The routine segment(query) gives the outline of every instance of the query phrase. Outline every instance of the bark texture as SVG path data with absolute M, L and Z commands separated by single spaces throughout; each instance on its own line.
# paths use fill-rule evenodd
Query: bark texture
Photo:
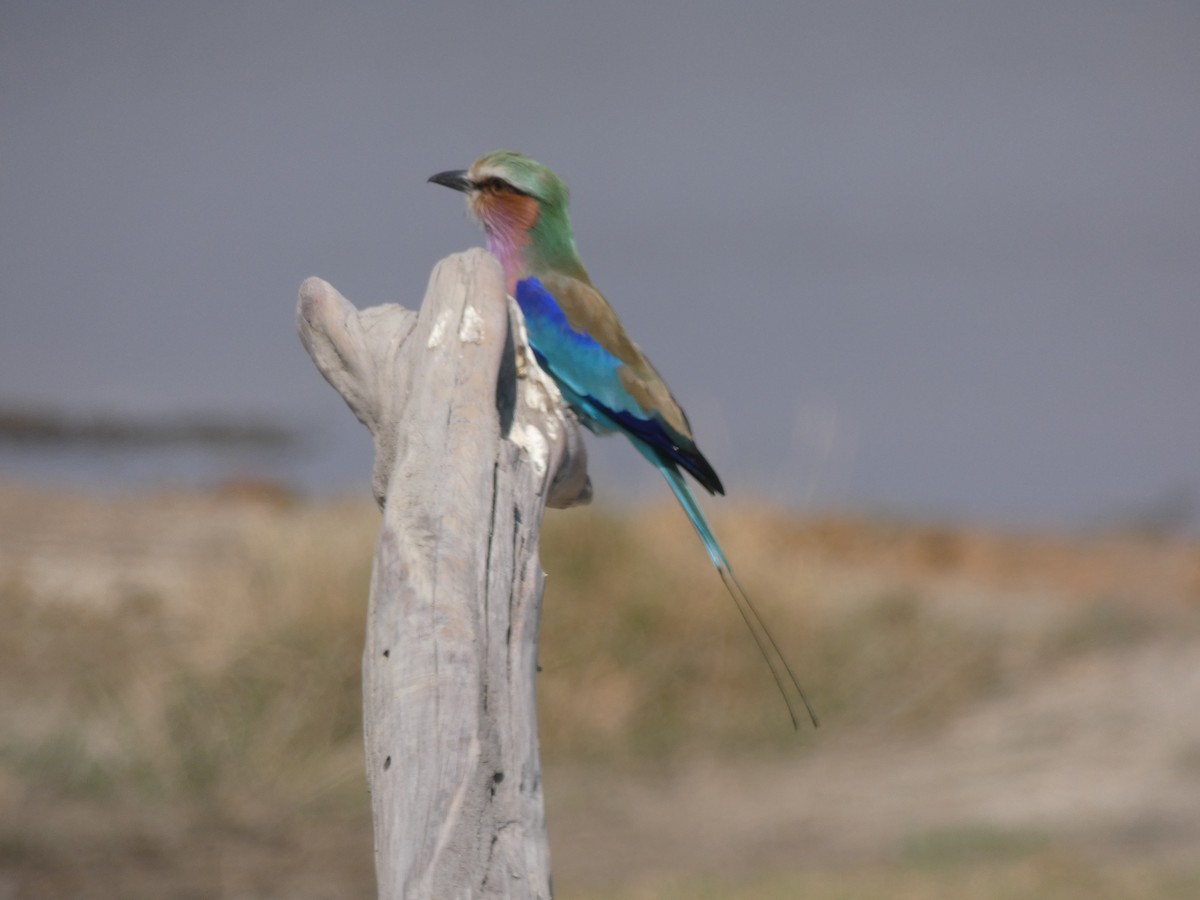
M 301 287 L 297 318 L 301 339 L 320 371 L 374 436 L 373 490 L 384 512 L 372 577 L 363 667 L 366 762 L 374 819 L 376 863 L 380 898 L 550 898 L 551 892 L 535 711 L 537 643 L 543 576 L 538 555 L 539 532 L 545 505 L 564 507 L 590 499 L 585 453 L 576 422 L 526 346 L 520 311 L 505 295 L 501 266 L 488 253 L 478 249 L 450 257 L 436 266 L 419 313 L 392 304 L 359 311 L 326 282 L 310 277 Z

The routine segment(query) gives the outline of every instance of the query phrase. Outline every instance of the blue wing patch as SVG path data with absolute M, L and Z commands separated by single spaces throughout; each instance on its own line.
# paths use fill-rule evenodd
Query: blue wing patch
M 531 345 L 539 365 L 553 377 L 567 401 L 577 412 L 586 426 L 598 433 L 620 431 L 628 436 L 642 453 L 661 463 L 680 465 L 711 492 L 724 493 L 720 480 L 711 466 L 695 447 L 680 447 L 653 410 L 644 410 L 622 385 L 618 372 L 624 364 L 587 333 L 573 329 L 555 298 L 536 277 L 517 282 L 515 298 L 524 315 Z

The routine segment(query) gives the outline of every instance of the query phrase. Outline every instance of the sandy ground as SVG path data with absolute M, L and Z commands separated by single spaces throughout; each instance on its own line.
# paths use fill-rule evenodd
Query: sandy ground
M 556 866 L 584 880 L 603 880 L 611 871 L 698 870 L 726 875 L 756 869 L 785 869 L 797 866 L 852 866 L 902 860 L 940 842 L 947 853 L 995 852 L 1052 845 L 1110 861 L 1189 866 L 1200 856 L 1200 641 L 1156 641 L 1100 659 L 1076 660 L 1042 683 L 978 706 L 932 735 L 905 737 L 859 734 L 842 737 L 790 761 L 696 761 L 666 775 L 597 774 L 576 770 L 551 770 L 546 781 Z

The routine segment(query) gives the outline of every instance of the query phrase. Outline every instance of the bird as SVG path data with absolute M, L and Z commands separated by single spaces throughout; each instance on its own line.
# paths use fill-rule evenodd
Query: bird
M 794 729 L 799 727 L 801 704 L 815 727 L 819 721 L 791 668 L 737 577 L 683 473 L 712 494 L 725 494 L 720 477 L 699 449 L 686 414 L 648 358 L 631 339 L 609 303 L 592 282 L 578 252 L 569 214 L 567 185 L 554 171 L 523 153 L 501 149 L 482 156 L 467 169 L 446 170 L 430 176 L 428 181 L 466 194 L 468 213 L 484 228 L 487 248 L 503 266 L 507 292 L 521 309 L 536 362 L 552 379 L 583 425 L 597 435 L 620 433 L 662 474 L 692 524 L 765 659 L 786 704 Z

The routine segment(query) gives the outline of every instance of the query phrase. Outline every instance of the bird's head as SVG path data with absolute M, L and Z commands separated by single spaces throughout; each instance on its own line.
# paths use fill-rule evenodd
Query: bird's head
M 427 180 L 466 193 L 469 212 L 483 227 L 487 235 L 489 249 L 499 257 L 510 279 L 543 267 L 572 269 L 579 264 L 568 212 L 568 191 L 564 182 L 549 168 L 518 152 L 502 150 L 490 153 L 477 160 L 466 170 L 450 170 L 433 175 Z

